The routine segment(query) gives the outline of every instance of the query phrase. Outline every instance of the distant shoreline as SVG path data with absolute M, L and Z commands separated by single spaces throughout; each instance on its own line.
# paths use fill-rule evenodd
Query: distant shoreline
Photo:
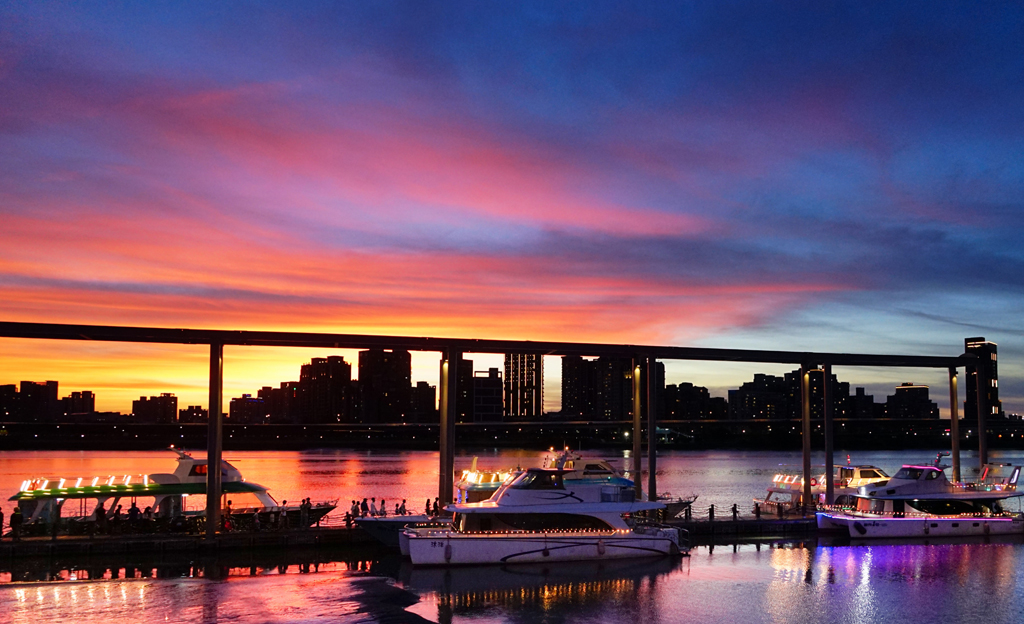
M 0 423 L 0 450 L 155 450 L 174 445 L 192 448 L 207 447 L 207 424 L 29 423 Z M 225 450 L 304 450 L 320 448 L 379 448 L 436 450 L 438 446 L 438 424 L 374 425 L 223 425 Z M 460 423 L 456 428 L 456 447 L 488 447 L 540 449 L 565 445 L 575 448 L 632 448 L 630 423 L 621 422 L 571 423 Z M 744 422 L 728 421 L 683 421 L 658 423 L 658 447 L 668 449 L 738 449 L 797 450 L 801 449 L 800 421 L 777 420 Z M 948 420 L 895 421 L 891 420 L 835 421 L 835 449 L 882 450 L 917 448 L 949 448 Z M 989 425 L 989 449 L 1024 449 L 1024 437 L 1010 421 Z M 977 436 L 969 423 L 962 423 L 961 450 L 977 450 Z M 812 448 L 820 451 L 824 445 L 820 420 L 812 423 Z

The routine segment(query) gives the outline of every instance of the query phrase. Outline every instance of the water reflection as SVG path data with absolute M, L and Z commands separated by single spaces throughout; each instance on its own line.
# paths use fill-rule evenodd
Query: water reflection
M 450 568 L 413 568 L 407 565 L 401 568 L 398 579 L 403 586 L 420 595 L 425 604 L 435 607 L 437 621 L 443 623 L 463 617 L 476 619 L 481 614 L 499 615 L 499 621 L 522 622 L 558 622 L 570 615 L 586 619 L 606 611 L 611 608 L 620 613 L 647 613 L 650 617 L 658 614 L 656 597 L 659 579 L 680 569 L 687 564 L 676 557 L 619 561 L 502 566 L 481 566 Z

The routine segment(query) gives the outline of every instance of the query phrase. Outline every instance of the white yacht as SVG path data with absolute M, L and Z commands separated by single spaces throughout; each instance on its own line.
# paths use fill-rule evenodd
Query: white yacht
M 1005 500 L 1023 495 L 1016 487 L 1021 468 L 1017 466 L 987 465 L 977 483 L 950 482 L 937 461 L 935 465 L 905 465 L 889 481 L 862 487 L 847 505 L 830 507 L 816 514 L 819 529 L 841 530 L 856 538 L 952 537 L 1024 534 L 1024 514 L 1009 511 L 1003 507 Z
M 786 513 L 802 510 L 804 481 L 801 471 L 781 471 L 775 474 L 764 498 L 754 500 L 765 513 L 784 515 Z M 848 465 L 835 467 L 833 498 L 840 505 L 847 503 L 860 487 L 888 480 L 889 476 L 880 468 L 870 465 Z M 818 465 L 816 474 L 811 479 L 811 490 L 813 498 L 813 506 L 825 504 L 826 486 L 824 467 Z
M 633 484 L 606 460 L 593 458 L 584 458 L 579 454 L 566 449 L 550 457 L 546 457 L 541 467 L 564 470 L 565 485 L 621 484 Z M 489 499 L 503 483 L 523 472 L 520 466 L 502 470 L 484 470 L 476 468 L 478 458 L 474 457 L 470 468 L 463 471 L 460 478 L 456 482 L 457 502 L 476 502 Z
M 636 500 L 632 484 L 606 483 L 569 485 L 565 479 L 566 469 L 530 468 L 506 483 L 487 501 L 448 505 L 444 510 L 453 513 L 452 527 L 439 529 L 407 529 L 401 534 L 402 550 L 411 557 L 413 565 L 501 564 L 509 563 L 594 560 L 649 556 L 677 555 L 689 551 L 681 529 L 642 522 L 645 515 L 665 508 L 661 503 Z

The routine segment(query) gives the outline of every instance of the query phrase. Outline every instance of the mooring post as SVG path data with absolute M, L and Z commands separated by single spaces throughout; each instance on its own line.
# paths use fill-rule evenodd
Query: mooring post
M 831 363 L 825 362 L 822 367 L 823 371 L 823 408 L 825 456 L 826 504 L 832 505 L 834 501 L 834 458 L 833 454 L 834 448 L 834 430 L 833 426 L 834 410 L 833 396 L 831 382 Z
M 647 403 L 646 407 L 647 411 L 648 442 L 647 446 L 649 479 L 648 484 L 648 490 L 649 500 L 653 501 L 657 499 L 656 467 L 657 441 L 656 381 L 655 377 L 656 359 L 648 356 L 645 360 L 645 374 Z
M 208 538 L 214 538 L 220 525 L 220 503 L 222 488 L 222 475 L 221 466 L 223 421 L 222 402 L 223 343 L 213 342 L 210 346 L 208 438 L 206 517 L 206 534 Z
M 801 376 L 802 445 L 803 457 L 803 510 L 804 516 L 813 508 L 811 482 L 811 449 L 810 400 L 809 373 L 809 364 L 803 363 L 800 370 Z
M 441 373 L 439 382 L 440 388 L 439 411 L 440 422 L 439 441 L 439 498 L 443 506 L 453 502 L 454 478 L 454 435 L 456 415 L 457 379 L 457 374 L 461 352 L 449 349 L 442 353 Z
M 958 408 L 957 369 L 950 366 L 949 371 L 950 413 L 951 418 L 950 425 L 951 448 L 952 464 L 952 473 L 953 479 L 956 483 L 961 480 L 961 473 L 960 450 Z
M 633 411 L 632 450 L 632 462 L 631 475 L 634 481 L 637 500 L 642 497 L 641 470 L 641 438 L 642 434 L 641 417 L 641 359 L 634 356 L 632 376 Z

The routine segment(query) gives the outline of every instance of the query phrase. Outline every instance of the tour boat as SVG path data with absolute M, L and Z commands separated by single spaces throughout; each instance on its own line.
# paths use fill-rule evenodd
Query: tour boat
M 23 481 L 20 491 L 10 498 L 21 510 L 26 531 L 47 526 L 57 517 L 66 523 L 69 532 L 85 531 L 89 523 L 97 522 L 98 505 L 103 503 L 106 519 L 112 519 L 120 502 L 122 507 L 121 519 L 127 522 L 130 503 L 135 503 L 140 511 L 149 508 L 153 521 L 172 529 L 182 530 L 196 527 L 197 520 L 205 516 L 205 509 L 188 509 L 188 496 L 206 495 L 208 465 L 206 459 L 196 459 L 184 451 L 171 447 L 178 456 L 175 472 L 167 473 L 80 478 L 39 478 Z M 259 514 L 261 526 L 308 526 L 317 522 L 336 507 L 336 501 L 316 503 L 304 513 L 300 504 L 283 506 L 276 502 L 264 486 L 244 480 L 239 470 L 222 459 L 222 512 L 237 527 L 255 528 L 254 514 Z
M 780 515 L 802 509 L 804 484 L 802 473 L 791 471 L 776 473 L 764 499 L 753 499 L 767 513 L 776 513 Z M 888 480 L 889 476 L 880 468 L 870 465 L 849 465 L 836 467 L 833 484 L 833 497 L 837 504 L 844 504 L 850 496 L 855 495 L 860 487 Z M 811 478 L 811 490 L 815 506 L 825 504 L 826 484 L 823 468 L 819 465 L 817 474 Z
M 941 465 L 905 465 L 887 482 L 862 487 L 847 505 L 829 507 L 816 514 L 819 529 L 844 531 L 852 538 L 955 537 L 1024 534 L 1024 514 L 1004 510 L 1003 501 L 1023 495 L 1016 487 L 1021 468 L 1017 466 L 1001 465 L 986 465 L 979 481 L 974 483 L 949 482 Z
M 677 555 L 689 549 L 680 529 L 643 522 L 643 518 L 665 508 L 662 503 L 636 500 L 632 484 L 572 484 L 565 480 L 566 469 L 530 468 L 505 484 L 487 501 L 447 505 L 445 511 L 453 513 L 452 527 L 448 528 L 407 529 L 401 533 L 402 548 L 411 558 L 413 565 L 495 564 L 616 559 L 631 557 Z

